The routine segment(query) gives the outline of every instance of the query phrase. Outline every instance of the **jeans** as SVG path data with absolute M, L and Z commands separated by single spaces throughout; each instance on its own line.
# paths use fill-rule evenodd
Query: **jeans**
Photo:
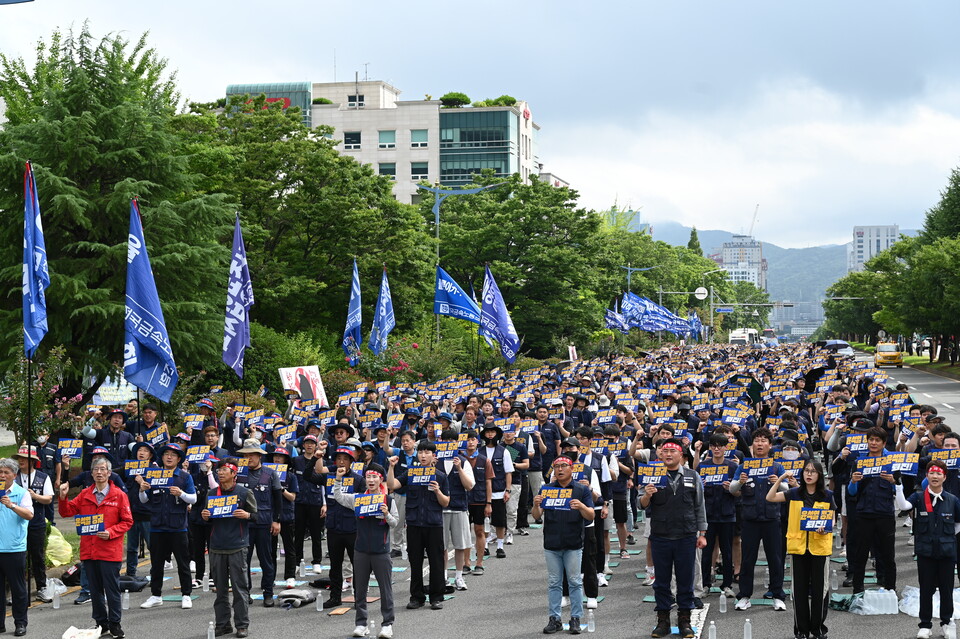
M 112 624 L 119 624 L 121 620 L 121 599 L 119 583 L 119 574 L 121 562 L 115 562 L 99 560 L 84 560 L 83 565 L 89 581 L 93 618 L 101 626 Z
M 127 533 L 126 540 L 126 574 L 132 576 L 136 576 L 139 560 L 139 546 L 142 539 L 146 545 L 149 545 L 151 525 L 149 520 L 141 521 L 135 521 Z
M 569 585 L 571 605 L 571 616 L 579 618 L 583 617 L 583 580 L 580 572 L 582 549 L 550 550 L 545 549 L 544 553 L 547 570 L 547 580 L 548 612 L 550 617 L 561 618 L 562 585 L 565 574 Z

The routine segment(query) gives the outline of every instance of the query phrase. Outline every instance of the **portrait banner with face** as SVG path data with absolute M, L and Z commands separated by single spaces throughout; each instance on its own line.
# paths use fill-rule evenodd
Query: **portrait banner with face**
M 327 408 L 329 405 L 320 374 L 317 366 L 300 366 L 289 368 L 279 368 L 283 389 L 298 392 L 301 401 L 318 400 L 320 408 Z

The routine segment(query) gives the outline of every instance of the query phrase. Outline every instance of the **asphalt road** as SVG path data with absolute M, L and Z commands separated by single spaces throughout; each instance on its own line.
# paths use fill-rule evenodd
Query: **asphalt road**
M 393 574 L 397 616 L 394 628 L 396 637 L 439 639 L 461 636 L 473 639 L 516 639 L 540 636 L 547 618 L 545 582 L 540 531 L 533 529 L 529 537 L 517 537 L 513 546 L 507 546 L 507 559 L 488 558 L 484 577 L 467 577 L 469 591 L 456 593 L 441 611 L 403 609 L 409 595 L 409 569 Z M 642 600 L 652 594 L 652 588 L 643 586 L 635 574 L 645 569 L 641 545 L 630 547 L 640 552 L 615 566 L 609 587 L 600 589 L 604 598 L 597 613 L 597 634 L 609 638 L 647 637 L 655 624 L 654 604 Z M 213 593 L 197 592 L 193 610 L 180 610 L 178 602 L 167 602 L 159 608 L 141 610 L 138 606 L 150 594 L 146 592 L 131 596 L 131 610 L 124 611 L 123 625 L 129 638 L 202 639 L 212 618 Z M 286 611 L 279 608 L 263 609 L 257 601 L 251 609 L 251 637 L 309 637 L 319 639 L 349 637 L 354 627 L 353 612 L 333 617 L 312 607 Z M 717 594 L 705 597 L 705 609 L 695 616 L 695 621 L 716 622 L 719 639 L 741 639 L 745 618 L 751 618 L 754 638 L 792 638 L 792 603 L 786 612 L 774 612 L 770 606 L 756 605 L 746 612 L 733 611 L 731 600 L 727 614 L 717 612 Z M 867 616 L 831 611 L 827 621 L 831 637 L 902 639 L 916 636 L 917 620 L 904 614 Z M 947 417 L 947 423 L 957 422 L 960 411 L 960 382 L 905 368 L 891 370 L 892 378 L 907 383 L 917 400 L 932 404 Z M 50 604 L 37 605 L 30 610 L 28 636 L 58 639 L 68 626 L 90 627 L 90 605 L 73 606 L 73 594 L 66 595 L 61 610 L 53 610 Z M 905 528 L 898 526 L 898 586 L 917 585 L 916 571 Z M 168 572 L 164 595 L 175 595 L 176 572 Z M 757 567 L 757 589 L 762 592 L 763 568 Z M 369 604 L 374 617 L 379 621 L 379 603 Z M 394 566 L 407 567 L 406 562 L 397 560 Z M 8 632 L 12 630 L 12 620 L 7 620 Z M 840 594 L 849 594 L 850 589 L 841 589 Z M 564 622 L 570 611 L 564 610 Z

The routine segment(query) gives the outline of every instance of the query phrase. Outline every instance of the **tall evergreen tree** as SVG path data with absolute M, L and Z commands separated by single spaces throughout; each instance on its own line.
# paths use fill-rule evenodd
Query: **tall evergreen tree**
M 703 256 L 703 252 L 699 241 L 696 227 L 694 226 L 691 230 L 687 248 L 691 251 L 702 257 Z

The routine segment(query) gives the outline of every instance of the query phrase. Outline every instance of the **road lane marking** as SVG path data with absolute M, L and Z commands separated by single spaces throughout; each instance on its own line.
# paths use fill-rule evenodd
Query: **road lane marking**
M 945 403 L 942 405 L 951 410 L 954 410 L 954 407 L 949 404 Z
M 925 397 L 929 398 L 933 398 L 932 397 L 930 394 L 926 393 L 922 393 Z

